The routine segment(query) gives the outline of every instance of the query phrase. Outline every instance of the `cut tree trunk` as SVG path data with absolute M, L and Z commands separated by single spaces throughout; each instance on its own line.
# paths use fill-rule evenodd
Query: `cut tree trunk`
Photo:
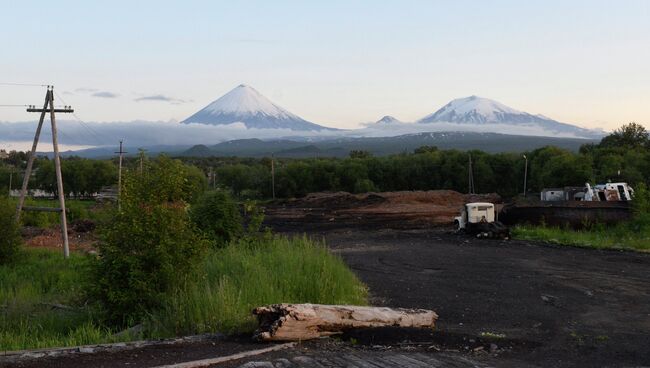
M 434 311 L 419 309 L 395 309 L 380 307 L 371 307 L 340 305 L 297 304 L 276 304 L 272 305 L 259 307 L 252 311 L 258 317 L 259 327 L 254 336 L 257 340 L 268 341 L 295 341 L 312 339 L 341 333 L 348 329 L 396 326 L 394 327 L 428 328 L 433 329 L 438 316 Z

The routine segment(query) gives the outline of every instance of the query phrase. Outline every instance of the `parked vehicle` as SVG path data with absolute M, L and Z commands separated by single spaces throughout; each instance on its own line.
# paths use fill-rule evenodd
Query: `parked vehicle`
M 599 184 L 592 186 L 587 182 L 584 187 L 545 188 L 540 193 L 540 200 L 544 202 L 575 201 L 595 201 L 600 202 L 625 201 L 629 201 L 633 200 L 634 194 L 633 188 L 624 182 L 611 183 Z
M 464 205 L 459 216 L 454 218 L 454 225 L 457 232 L 462 232 L 482 238 L 497 238 L 508 239 L 510 235 L 509 228 L 496 219 L 495 204 L 486 202 L 472 202 Z

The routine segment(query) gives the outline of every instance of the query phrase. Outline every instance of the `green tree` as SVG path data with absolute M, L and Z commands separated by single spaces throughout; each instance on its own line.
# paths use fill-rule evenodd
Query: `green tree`
M 436 152 L 438 151 L 438 147 L 425 145 L 417 148 L 414 150 L 414 154 L 420 154 L 425 153 Z
M 353 150 L 349 152 L 349 157 L 353 159 L 363 159 L 367 158 L 372 157 L 372 153 L 368 151 L 364 150 Z
M 227 165 L 219 168 L 216 172 L 218 182 L 223 184 L 227 187 L 231 189 L 236 196 L 241 195 L 242 191 L 246 189 L 251 188 L 253 180 L 250 169 L 247 165 L 241 164 L 235 164 L 233 165 Z
M 105 308 L 109 321 L 121 325 L 139 321 L 149 312 L 160 306 L 164 296 L 187 284 L 200 261 L 208 243 L 196 230 L 189 218 L 187 209 L 189 200 L 196 196 L 195 187 L 187 180 L 188 168 L 179 161 L 160 156 L 158 160 L 148 161 L 143 171 L 127 171 L 124 175 L 120 210 L 115 212 L 111 220 L 101 231 L 101 240 L 98 246 L 100 255 L 94 269 L 94 285 L 92 291 Z
M 242 219 L 236 202 L 224 191 L 218 190 L 205 193 L 197 199 L 195 204 L 190 207 L 190 217 L 193 222 L 212 242 L 214 246 L 219 247 L 224 246 L 229 242 L 239 237 L 243 232 Z
M 19 225 L 15 221 L 15 216 L 16 206 L 6 197 L 0 194 L 0 228 L 2 232 L 0 234 L 0 265 L 12 262 L 18 256 L 22 240 L 19 229 Z
M 649 138 L 647 130 L 642 125 L 632 122 L 622 126 L 609 135 L 603 138 L 600 143 L 600 147 L 626 147 L 631 148 L 648 147 L 649 143 Z

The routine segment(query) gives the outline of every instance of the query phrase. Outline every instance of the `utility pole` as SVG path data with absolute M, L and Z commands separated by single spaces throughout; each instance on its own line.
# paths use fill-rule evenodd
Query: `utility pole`
M 64 258 L 69 258 L 69 246 L 67 230 L 67 224 L 65 200 L 65 192 L 64 192 L 58 143 L 55 113 L 72 113 L 75 111 L 69 106 L 60 109 L 54 107 L 54 97 L 53 86 L 48 86 L 45 99 L 44 105 L 42 109 L 31 106 L 27 107 L 27 112 L 37 112 L 41 113 L 27 165 L 17 208 L 16 217 L 16 222 L 20 221 L 21 210 L 46 211 L 53 211 L 60 212 L 61 226 L 64 254 Z M 52 140 L 54 152 L 54 158 L 59 204 L 60 208 L 50 208 L 24 207 L 24 202 L 27 191 L 28 184 L 36 154 L 36 150 L 46 112 L 49 112 L 52 132 Z
M 123 140 L 120 140 L 119 149 L 119 151 L 114 153 L 120 154 L 119 155 L 118 170 L 118 199 L 117 197 L 118 205 L 118 210 L 122 209 L 121 208 L 121 186 L 122 172 L 123 154 L 128 153 L 124 151 L 123 150 Z
M 272 198 L 275 199 L 275 175 L 274 160 L 274 156 L 272 153 L 271 160 L 271 166 L 272 184 Z
M 13 171 L 14 170 L 10 170 L 9 183 L 9 191 L 8 195 L 11 196 L 12 187 Z
M 143 172 L 143 165 L 146 149 L 140 148 L 139 149 L 139 157 L 140 155 L 139 162 L 139 171 L 141 175 Z
M 523 157 L 525 160 L 525 167 L 524 182 L 524 186 L 523 184 L 524 190 L 524 198 L 526 197 L 527 183 L 527 156 L 525 155 L 523 155 Z
M 469 190 L 469 194 L 474 194 L 475 190 L 473 176 L 473 172 L 472 163 L 471 154 L 469 154 L 469 167 L 468 176 Z
M 209 172 L 209 185 L 211 180 L 211 182 L 213 191 L 215 188 L 216 190 L 216 174 L 213 167 L 211 165 Z

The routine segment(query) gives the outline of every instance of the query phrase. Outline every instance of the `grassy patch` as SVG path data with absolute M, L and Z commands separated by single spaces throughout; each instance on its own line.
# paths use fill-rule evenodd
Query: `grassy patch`
M 160 337 L 207 332 L 220 332 L 231 333 L 252 331 L 256 324 L 251 315 L 252 308 L 259 305 L 284 302 L 337 303 L 344 304 L 366 304 L 367 290 L 338 257 L 328 252 L 326 248 L 305 238 L 275 238 L 256 241 L 242 241 L 221 249 L 214 250 L 204 259 L 199 281 L 196 285 L 179 292 L 165 300 L 163 308 L 150 314 L 145 323 L 147 329 L 145 337 Z M 21 260 L 12 266 L 0 266 L 0 350 L 11 350 L 46 347 L 71 346 L 116 341 L 113 330 L 101 324 L 102 316 L 98 310 L 87 305 L 84 289 L 91 258 L 73 253 L 68 261 L 64 261 L 58 251 L 39 249 L 28 249 Z M 53 309 L 52 304 L 71 306 L 75 310 Z M 124 341 L 142 336 L 120 337 Z
M 110 340 L 111 331 L 98 325 L 96 312 L 84 305 L 83 294 L 84 276 L 90 259 L 74 253 L 66 263 L 58 251 L 38 249 L 27 249 L 15 265 L 0 266 L 0 350 L 11 350 L 57 346 L 66 346 L 97 343 Z M 55 304 L 61 304 L 75 309 L 51 308 Z
M 546 241 L 554 244 L 586 247 L 600 249 L 628 249 L 642 251 L 650 251 L 650 232 L 646 226 L 636 226 L 633 224 L 622 224 L 618 226 L 607 228 L 601 228 L 589 230 L 574 230 L 555 227 L 529 226 L 518 226 L 513 229 L 512 236 L 517 239 Z
M 211 252 L 205 261 L 205 274 L 197 285 L 174 296 L 167 301 L 164 308 L 151 316 L 148 323 L 153 335 L 193 334 L 214 331 L 233 333 L 249 332 L 255 328 L 255 321 L 251 314 L 253 308 L 261 305 L 286 302 L 291 303 L 349 304 L 366 305 L 367 291 L 365 287 L 338 257 L 332 254 L 322 245 L 303 237 L 290 239 L 283 237 L 275 237 L 271 239 L 251 242 L 242 241 Z
M 93 200 L 66 199 L 67 218 L 69 222 L 84 219 L 90 219 L 95 220 L 99 217 L 98 212 L 94 207 L 97 207 L 97 202 Z M 22 223 L 27 226 L 32 226 L 42 228 L 48 228 L 60 224 L 60 214 L 53 212 L 44 212 L 24 211 L 21 215 Z M 59 207 L 59 199 L 27 198 L 24 206 L 49 207 Z M 18 198 L 12 198 L 12 201 L 17 204 Z

